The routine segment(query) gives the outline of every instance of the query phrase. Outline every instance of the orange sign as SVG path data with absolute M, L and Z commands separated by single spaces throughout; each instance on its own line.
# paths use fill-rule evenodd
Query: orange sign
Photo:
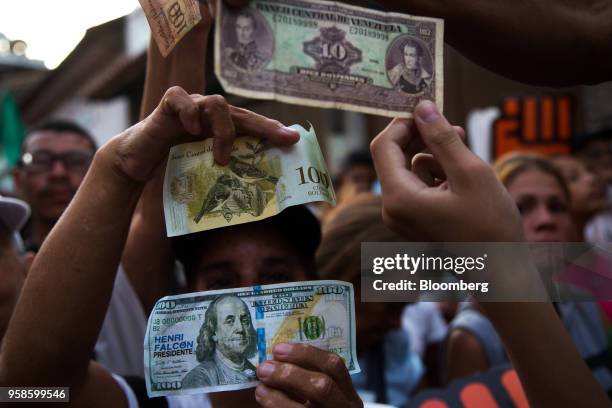
M 504 100 L 501 107 L 502 111 L 500 118 L 494 122 L 493 127 L 492 158 L 495 159 L 506 153 L 517 150 L 534 152 L 548 155 L 557 154 L 568 154 L 570 150 L 569 142 L 572 135 L 572 118 L 571 99 L 568 95 L 555 97 L 547 96 L 542 98 L 530 97 L 511 97 Z
M 484 372 L 454 381 L 446 388 L 428 389 L 417 394 L 408 404 L 408 408 L 455 408 L 459 407 L 466 408 L 530 408 L 527 399 L 515 370 L 508 365 L 501 365 Z

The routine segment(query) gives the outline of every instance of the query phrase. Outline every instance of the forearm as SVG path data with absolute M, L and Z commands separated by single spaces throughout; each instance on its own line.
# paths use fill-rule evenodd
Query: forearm
M 163 58 L 153 38 L 151 38 L 147 57 L 147 68 L 143 98 L 140 115 L 141 119 L 149 115 L 159 103 L 166 90 L 175 85 L 180 86 L 189 93 L 197 93 L 204 94 L 205 86 L 205 72 L 208 38 L 210 30 L 210 24 L 201 23 L 196 26 L 177 44 L 175 48 L 167 58 Z
M 550 303 L 484 303 L 480 303 L 500 335 L 532 406 L 587 406 L 592 407 L 609 406 L 608 399 L 577 351 L 571 339 Z M 545 392 L 543 387 L 548 388 Z
M 133 212 L 142 188 L 140 184 L 123 175 L 116 165 L 115 146 L 122 141 L 116 137 L 98 152 L 85 179 L 70 205 L 43 245 L 29 273 L 5 337 L 0 358 L 0 370 L 3 382 L 16 385 L 54 385 L 71 386 L 84 378 L 110 298 L 117 268 Z
M 146 185 L 137 208 L 122 259 L 123 266 L 144 308 L 147 312 L 160 297 L 166 294 L 170 283 L 173 256 L 169 240 L 165 236 L 165 231 L 162 199 L 164 166 L 159 167 L 157 176 Z M 141 111 L 141 119 L 149 115 L 159 103 L 167 89 L 176 85 L 180 86 L 189 93 L 203 93 L 205 88 L 205 74 L 206 52 L 210 26 L 210 22 L 203 21 L 191 30 L 177 45 L 167 58 L 163 58 L 153 38 L 150 42 L 147 59 L 147 69 Z
M 377 0 L 391 10 L 446 19 L 445 38 L 448 43 L 474 62 L 505 76 L 528 83 L 557 86 L 601 82 L 609 79 L 612 60 L 609 56 L 612 37 L 608 22 L 612 16 L 612 4 L 595 0 L 563 0 L 559 1 L 541 0 L 530 1 L 472 0 L 459 2 L 450 0 Z

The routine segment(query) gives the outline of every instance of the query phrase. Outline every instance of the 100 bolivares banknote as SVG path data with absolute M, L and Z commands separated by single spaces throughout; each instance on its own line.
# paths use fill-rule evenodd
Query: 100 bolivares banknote
M 342 357 L 350 373 L 356 373 L 360 371 L 356 356 L 354 296 L 352 283 L 337 281 L 306 281 L 195 293 L 165 297 L 157 302 L 149 318 L 144 346 L 145 376 L 149 397 L 180 394 L 192 394 L 234 390 L 252 387 L 257 384 L 256 367 L 264 361 L 272 358 L 272 349 L 276 344 L 290 342 L 304 343 L 333 352 Z
M 202 18 L 200 12 L 198 0 L 139 0 L 147 19 L 153 36 L 163 57 L 166 57 L 176 45 Z
M 222 4 L 217 8 L 215 46 L 215 72 L 226 92 L 252 98 L 269 99 L 311 106 L 343 109 L 394 117 L 411 117 L 415 107 L 421 99 L 433 100 L 441 109 L 443 105 L 443 41 L 444 21 L 439 19 L 384 12 L 329 1 L 311 0 L 252 0 L 246 8 L 234 10 Z
M 297 124 L 293 128 L 299 131 L 300 139 L 295 145 L 287 147 L 274 147 L 264 140 L 250 137 L 242 137 L 235 140 L 230 162 L 227 166 L 219 166 L 213 162 L 212 139 L 174 146 L 170 152 L 165 174 L 163 200 L 167 233 L 169 237 L 260 220 L 275 215 L 290 206 L 323 200 L 335 206 L 336 200 L 331 180 L 313 128 L 308 131 Z

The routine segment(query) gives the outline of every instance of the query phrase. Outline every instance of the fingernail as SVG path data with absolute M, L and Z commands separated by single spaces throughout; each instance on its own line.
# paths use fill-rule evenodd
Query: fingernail
M 296 137 L 294 136 L 299 136 L 299 132 L 296 130 L 289 127 L 283 126 L 283 127 L 279 129 L 286 135 Z
M 418 104 L 416 109 L 416 113 L 421 120 L 427 123 L 431 123 L 437 121 L 440 117 L 439 111 L 434 103 L 428 100 L 424 100 Z
M 266 396 L 269 392 L 267 388 L 261 384 L 257 386 L 255 392 L 256 397 L 262 398 Z
M 257 371 L 258 377 L 263 378 L 267 377 L 272 374 L 274 370 L 274 366 L 272 363 L 268 362 L 264 362 L 259 366 Z
M 274 354 L 281 356 L 284 356 L 289 355 L 292 349 L 292 344 L 282 343 L 281 344 L 277 344 L 273 349 Z

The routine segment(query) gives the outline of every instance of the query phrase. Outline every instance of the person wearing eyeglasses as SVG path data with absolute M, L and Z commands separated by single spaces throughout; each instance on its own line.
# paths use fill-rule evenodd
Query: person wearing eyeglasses
M 32 213 L 28 230 L 25 239 L 27 249 L 36 252 L 50 231 L 73 198 L 87 171 L 97 147 L 94 139 L 86 130 L 73 122 L 56 120 L 47 122 L 29 131 L 24 140 L 22 147 L 22 156 L 18 166 L 14 170 L 13 175 L 15 186 L 18 193 L 31 207 Z

